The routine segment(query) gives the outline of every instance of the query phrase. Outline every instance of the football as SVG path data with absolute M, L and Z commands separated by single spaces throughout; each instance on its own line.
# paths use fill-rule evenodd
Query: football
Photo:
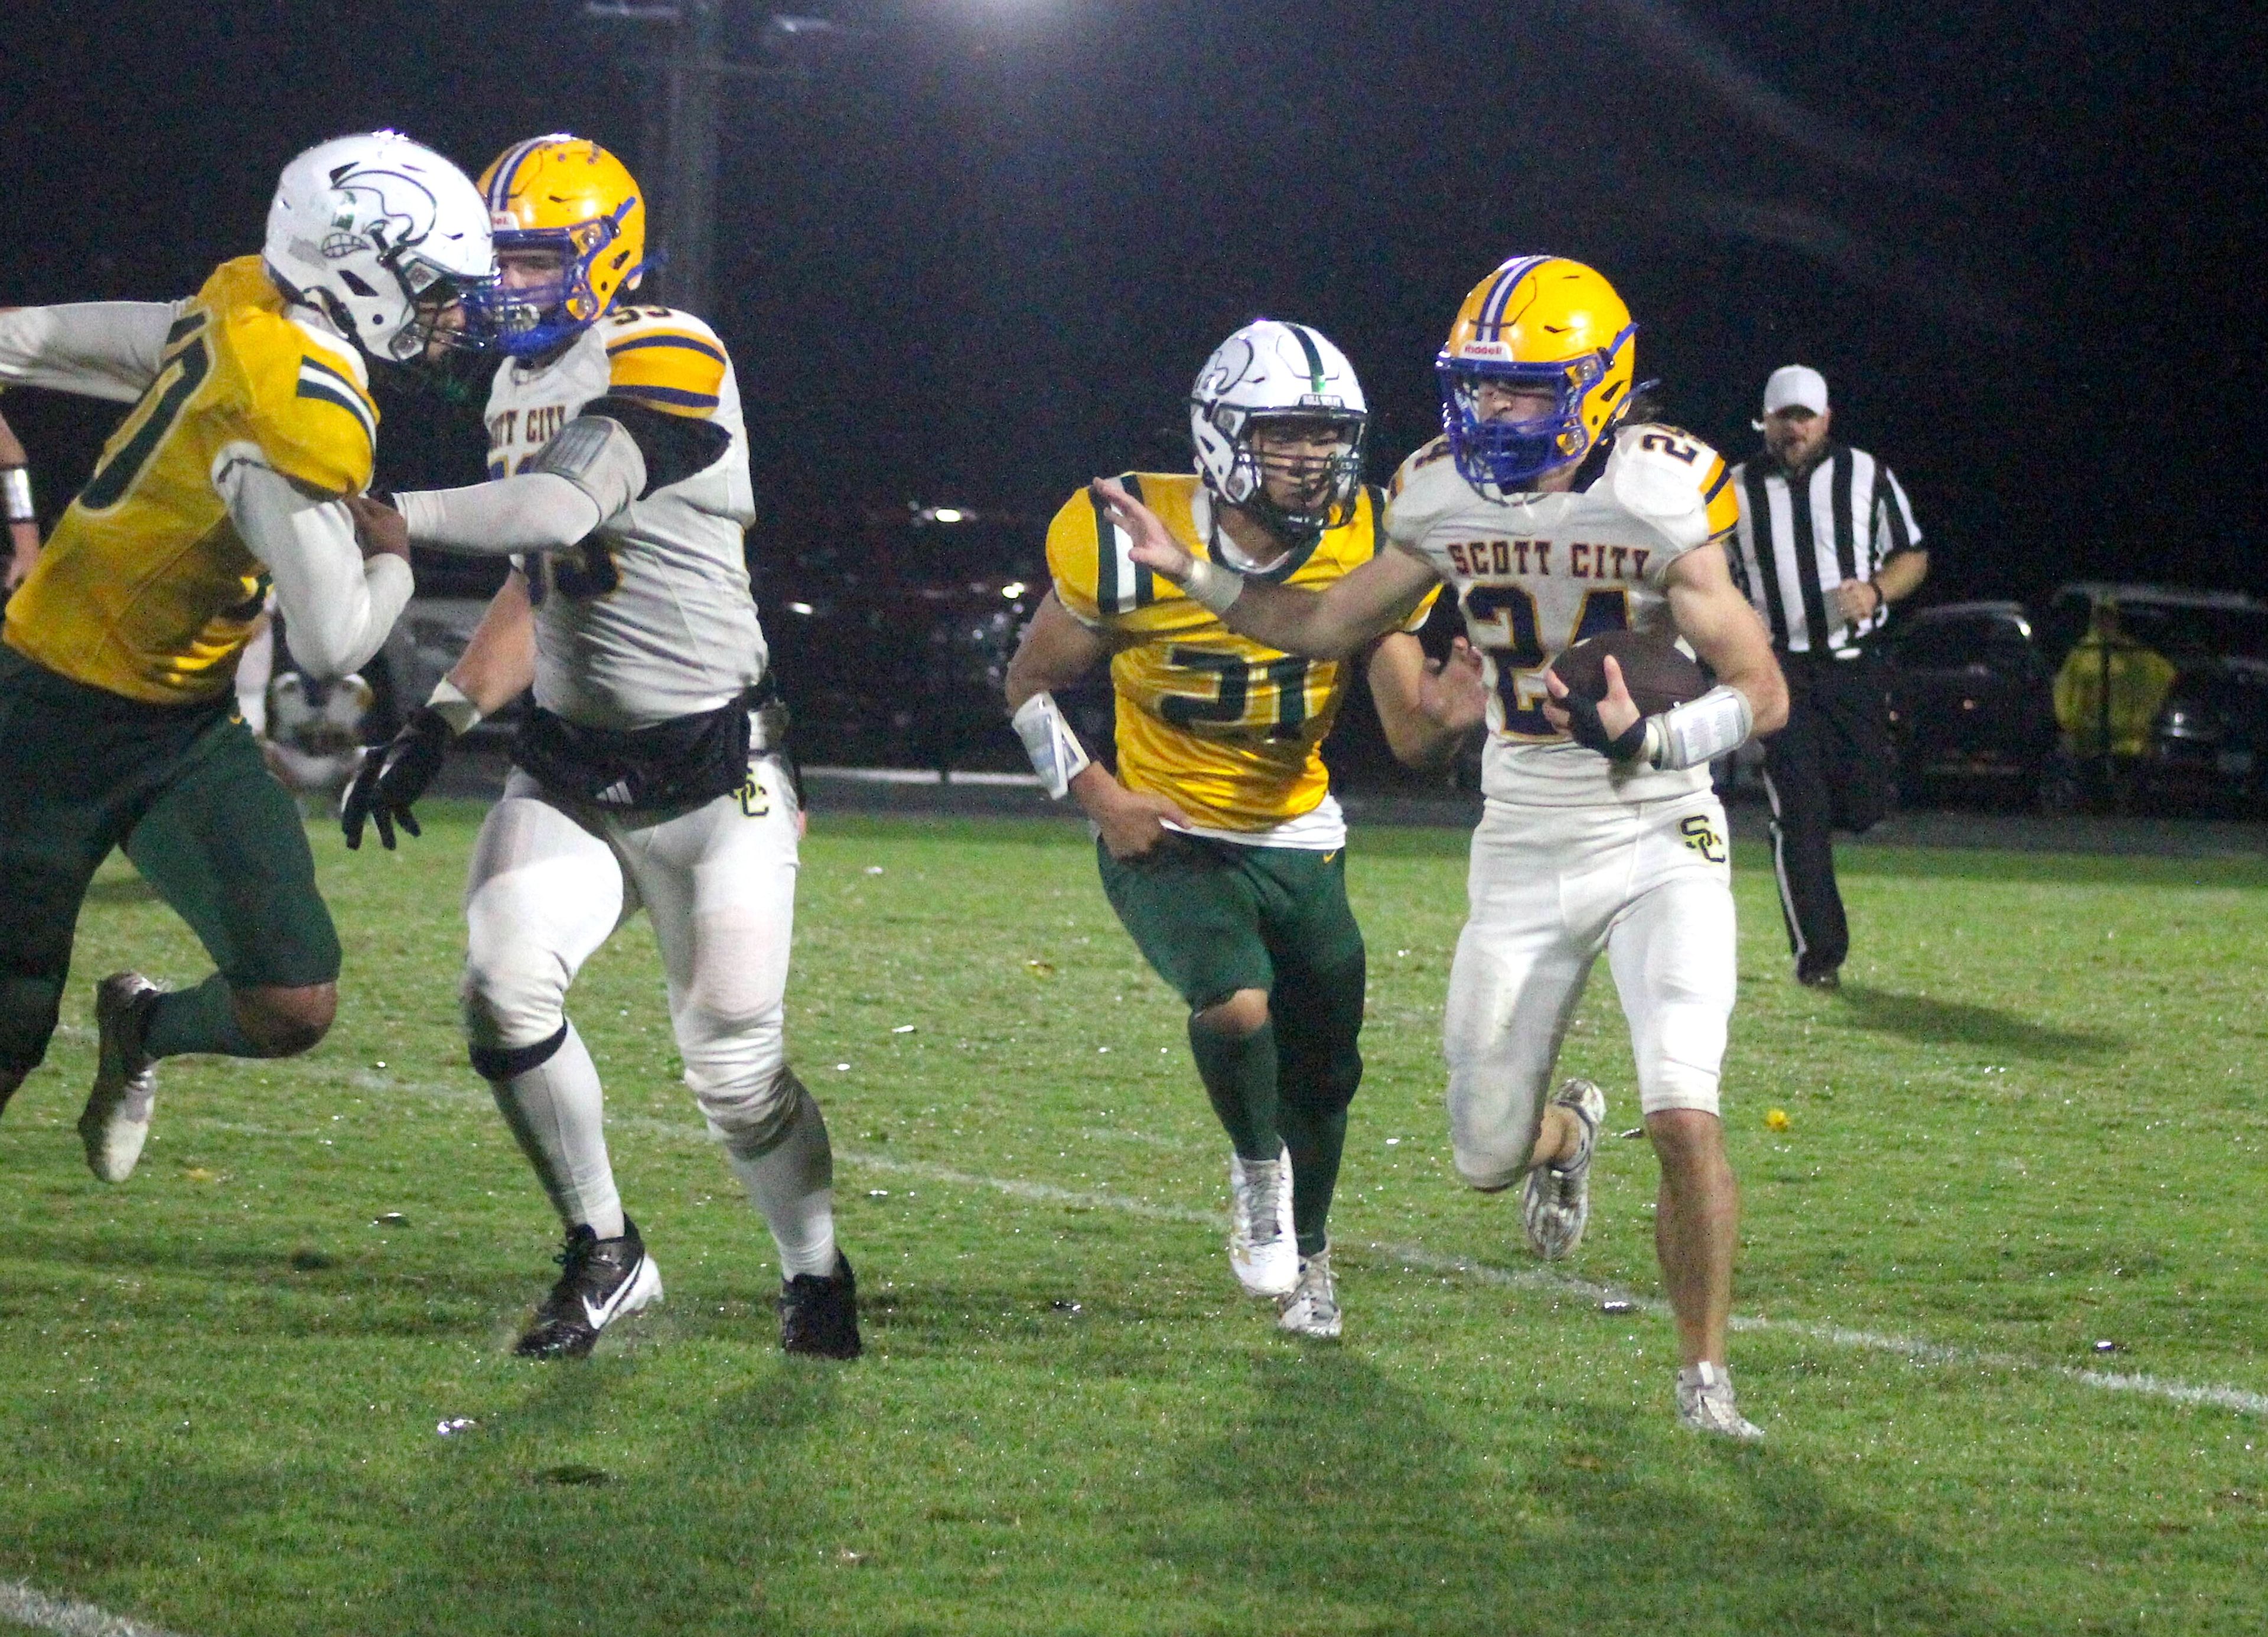
M 1596 701 L 1605 696 L 1604 659 L 1610 655 L 1616 660 L 1631 695 L 1643 715 L 1653 715 L 1697 698 L 1712 685 L 1708 672 L 1665 635 L 1616 629 L 1597 635 L 1569 646 L 1552 663 L 1550 668 L 1572 693 Z

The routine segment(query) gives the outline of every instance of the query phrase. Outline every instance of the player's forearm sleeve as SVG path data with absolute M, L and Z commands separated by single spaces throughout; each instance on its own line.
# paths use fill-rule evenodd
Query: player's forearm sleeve
M 581 415 L 554 437 L 522 472 L 510 477 L 454 489 L 410 492 L 395 496 L 414 543 L 461 552 L 498 555 L 559 550 L 573 545 L 626 508 L 646 487 L 646 464 L 636 439 L 618 422 L 603 416 Z
M 97 303 L 23 308 L 0 313 L 0 383 L 49 388 L 107 400 L 129 402 L 141 396 L 157 377 L 175 308 L 168 303 Z
M 306 672 L 321 679 L 342 676 L 365 664 L 380 648 L 414 588 L 409 565 L 395 555 L 379 554 L 364 562 L 357 543 L 352 517 L 338 501 L 312 499 L 247 445 L 225 450 L 214 466 L 214 482 L 244 544 L 269 570 L 293 657 Z
M 470 554 L 504 555 L 563 549 L 585 537 L 606 518 L 596 501 L 565 478 L 547 473 L 532 472 L 464 488 L 398 493 L 392 498 L 403 515 L 414 544 Z

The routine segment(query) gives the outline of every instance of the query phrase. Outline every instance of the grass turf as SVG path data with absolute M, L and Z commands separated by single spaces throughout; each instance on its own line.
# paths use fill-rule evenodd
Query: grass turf
M 571 1007 L 608 1079 L 615 1165 L 670 1293 L 579 1367 L 514 1362 L 508 1340 L 547 1279 L 556 1230 L 456 1036 L 457 894 L 477 809 L 435 804 L 424 841 L 358 858 L 316 841 L 350 958 L 340 1025 L 312 1057 L 290 1063 L 168 1062 L 143 1169 L 119 1189 L 88 1178 L 71 1128 L 93 1053 L 85 1002 L 92 977 L 129 962 L 178 981 L 202 970 L 188 935 L 122 867 L 105 872 L 84 915 L 67 1030 L 0 1123 L 0 1574 L 190 1633 L 1897 1633 L 2257 1632 L 2268 1619 L 2268 1418 L 2087 1386 L 2058 1366 L 2268 1391 L 2262 1232 L 2268 871 L 2258 865 L 1856 850 L 1844 863 L 1859 948 L 1837 996 L 1793 986 L 1762 855 L 1739 854 L 1744 973 L 1727 1082 L 1727 1133 L 1747 1193 L 1739 1308 L 1772 1322 L 1735 1342 L 1744 1407 L 1771 1433 L 1760 1452 L 1700 1442 L 1673 1424 L 1668 1321 L 1524 1273 L 1515 1208 L 1454 1186 L 1440 1106 L 1437 1019 L 1463 895 L 1461 835 L 1359 833 L 1349 878 L 1373 951 L 1369 1063 L 1333 1226 L 1349 1331 L 1342 1345 L 1295 1344 L 1233 1289 L 1216 1227 L 1226 1149 L 1187 1064 L 1180 1014 L 1109 915 L 1082 830 L 1058 823 L 822 819 L 806 847 L 790 1042 L 836 1133 L 840 1229 L 862 1274 L 869 1356 L 845 1369 L 777 1354 L 770 1247 L 679 1086 L 650 936 L 630 927 L 585 969 Z M 1590 1237 L 1570 1273 L 1652 1294 L 1652 1160 L 1639 1141 L 1603 1150 Z M 1569 1040 L 1565 1065 L 1609 1086 L 1613 1127 L 1637 1125 L 1625 1036 L 1602 971 Z M 1837 1325 L 1946 1345 L 1920 1361 L 1833 1337 Z

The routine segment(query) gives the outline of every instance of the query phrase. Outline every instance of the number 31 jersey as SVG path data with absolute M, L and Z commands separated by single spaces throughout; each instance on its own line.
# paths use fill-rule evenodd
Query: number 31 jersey
M 1603 631 L 1624 628 L 1674 634 L 1665 590 L 1667 570 L 1680 556 L 1717 541 L 1736 524 L 1738 502 L 1722 460 L 1712 448 L 1675 428 L 1638 424 L 1620 430 L 1598 476 L 1581 491 L 1490 496 L 1460 476 L 1446 439 L 1435 439 L 1406 459 L 1389 491 L 1386 528 L 1395 545 L 1420 556 L 1456 591 L 1470 640 L 1484 657 L 1490 692 L 1482 789 L 1492 799 L 1530 804 L 1568 805 L 1636 802 L 1684 795 L 1706 788 L 1707 768 L 1662 771 L 1613 762 L 1554 730 L 1543 714 L 1545 669 L 1565 647 Z
M 1344 697 L 1347 663 L 1290 657 L 1232 631 L 1211 611 L 1131 559 L 1127 534 L 1112 525 L 1087 491 L 1066 502 L 1050 525 L 1046 547 L 1056 594 L 1068 613 L 1112 643 L 1118 777 L 1129 789 L 1167 796 L 1204 830 L 1251 841 L 1329 849 L 1344 844 L 1335 807 L 1324 811 L 1329 822 L 1287 827 L 1325 806 L 1329 780 L 1320 752 Z M 1255 576 L 1319 591 L 1377 554 L 1384 541 L 1376 528 L 1379 492 L 1365 488 L 1350 520 Z M 1189 550 L 1221 561 L 1208 496 L 1196 475 L 1139 473 L 1123 480 Z M 1407 622 L 1415 630 L 1436 599 L 1430 592 Z
M 730 434 L 726 451 L 705 468 L 637 499 L 575 547 L 521 562 L 536 609 L 536 701 L 547 709 L 585 726 L 630 730 L 723 707 L 762 676 L 767 657 L 746 565 L 742 538 L 755 514 L 748 450 L 734 371 L 722 342 L 703 320 L 665 307 L 619 308 L 580 335 L 557 356 L 534 365 L 515 359 L 497 371 L 488 403 L 490 477 L 512 476 L 594 399 L 613 396 L 669 415 L 705 419 Z

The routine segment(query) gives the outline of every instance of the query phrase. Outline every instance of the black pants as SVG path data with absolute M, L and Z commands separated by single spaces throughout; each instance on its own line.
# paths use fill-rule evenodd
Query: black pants
M 1765 740 L 1765 779 L 1771 806 L 1776 876 L 1792 948 L 1803 977 L 1840 967 L 1849 951 L 1849 931 L 1834 872 L 1830 832 L 1836 827 L 1863 833 L 1889 810 L 1895 779 L 1883 660 L 1870 652 L 1851 661 L 1785 653 L 1778 655 L 1790 690 L 1787 724 Z

